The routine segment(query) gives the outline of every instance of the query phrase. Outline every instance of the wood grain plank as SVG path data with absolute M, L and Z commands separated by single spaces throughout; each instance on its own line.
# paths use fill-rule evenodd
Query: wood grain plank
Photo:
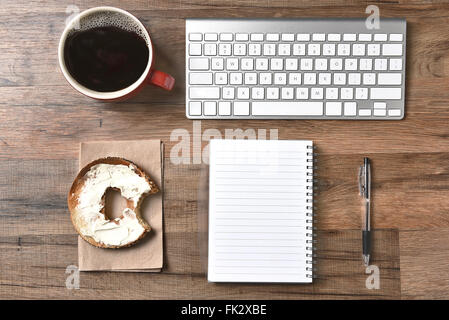
M 449 267 L 446 262 L 449 258 L 449 229 L 436 229 L 431 231 L 419 230 L 402 231 L 399 235 L 401 258 L 400 266 L 401 270 L 401 284 L 402 298 L 407 299 L 449 299 Z

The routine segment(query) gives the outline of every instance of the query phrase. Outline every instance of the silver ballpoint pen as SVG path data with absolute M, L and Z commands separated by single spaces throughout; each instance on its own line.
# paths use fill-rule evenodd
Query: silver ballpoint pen
M 363 198 L 365 207 L 362 231 L 362 251 L 363 261 L 366 267 L 369 265 L 371 250 L 370 218 L 371 188 L 371 168 L 370 159 L 365 157 L 364 162 L 359 171 L 359 188 L 360 194 Z

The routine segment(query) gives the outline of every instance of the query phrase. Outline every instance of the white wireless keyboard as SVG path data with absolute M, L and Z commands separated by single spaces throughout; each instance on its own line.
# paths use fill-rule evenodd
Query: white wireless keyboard
M 398 120 L 404 118 L 406 31 L 406 19 L 380 19 L 380 29 L 367 29 L 364 19 L 186 19 L 186 116 L 191 119 L 343 119 Z

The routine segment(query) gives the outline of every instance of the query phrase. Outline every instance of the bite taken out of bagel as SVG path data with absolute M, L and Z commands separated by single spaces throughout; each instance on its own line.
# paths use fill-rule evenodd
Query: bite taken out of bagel
M 144 237 L 152 229 L 140 214 L 140 207 L 143 200 L 146 196 L 159 192 L 158 186 L 144 171 L 131 161 L 117 157 L 108 157 L 96 160 L 86 165 L 77 175 L 70 189 L 68 196 L 68 206 L 73 224 L 76 230 L 83 239 L 92 245 L 103 248 L 119 248 L 128 247 L 134 244 Z M 105 214 L 105 194 L 108 189 L 119 191 L 126 201 L 126 207 L 119 218 L 109 219 Z

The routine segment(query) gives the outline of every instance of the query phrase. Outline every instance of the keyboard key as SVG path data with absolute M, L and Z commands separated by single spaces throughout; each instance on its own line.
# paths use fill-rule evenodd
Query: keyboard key
M 400 73 L 379 73 L 378 76 L 378 84 L 381 85 L 401 85 L 402 81 L 402 74 Z
M 301 56 L 305 55 L 306 49 L 306 48 L 305 44 L 294 44 L 293 47 L 293 55 L 297 56 Z
M 189 104 L 189 115 L 192 116 L 200 116 L 202 115 L 201 102 L 199 101 L 191 101 Z
M 209 58 L 190 58 L 189 61 L 189 69 L 192 70 L 209 70 Z
M 341 99 L 344 100 L 352 100 L 353 98 L 353 88 L 341 88 Z
M 308 44 L 307 51 L 309 56 L 316 56 L 320 55 L 320 44 Z
M 342 59 L 336 58 L 334 59 L 330 59 L 330 70 L 342 70 L 343 66 L 343 62 Z
M 245 33 L 237 33 L 235 36 L 235 40 L 238 41 L 248 41 L 249 39 L 249 35 Z
M 264 88 L 260 87 L 255 87 L 251 89 L 251 98 L 254 100 L 260 100 L 264 99 L 265 96 L 264 91 L 265 93 Z
M 338 44 L 338 55 L 341 56 L 349 56 L 350 54 L 350 45 L 348 44 Z
M 316 83 L 316 73 L 304 73 L 304 79 L 303 81 L 305 85 L 315 85 Z
M 386 103 L 384 102 L 375 102 L 374 104 L 374 108 L 377 109 L 386 109 Z
M 389 110 L 388 111 L 388 115 L 391 116 L 401 116 L 401 110 L 399 109 L 391 109 Z
M 368 98 L 368 88 L 356 88 L 356 99 L 359 100 L 367 100 Z
M 347 116 L 356 116 L 357 112 L 357 103 L 355 102 L 345 102 L 344 105 L 344 115 Z
M 294 41 L 295 35 L 293 34 L 282 34 L 281 37 L 282 41 Z
M 227 85 L 228 83 L 228 73 L 224 72 L 219 72 L 215 73 L 215 84 L 218 85 Z
M 349 73 L 348 78 L 348 84 L 351 85 L 360 85 L 361 81 L 361 74 L 359 73 Z
M 211 69 L 214 70 L 224 70 L 224 59 L 222 58 L 212 58 L 211 63 Z
M 252 115 L 257 116 L 275 116 L 279 115 L 302 116 L 319 116 L 323 115 L 323 102 L 305 102 L 281 101 L 271 102 L 257 101 L 252 103 Z
M 359 34 L 359 41 L 371 41 L 372 37 L 372 35 L 370 34 Z
M 209 102 L 204 102 L 204 115 L 209 116 L 215 116 L 216 114 L 216 102 L 214 101 L 207 101 Z
M 285 100 L 289 100 L 293 99 L 294 93 L 294 89 L 289 87 L 283 87 L 281 90 L 281 99 Z
M 270 60 L 270 70 L 274 70 L 276 71 L 283 70 L 283 59 L 275 58 L 271 59 Z
M 232 47 L 230 43 L 220 43 L 219 46 L 219 55 L 222 56 L 230 56 L 231 54 L 231 49 Z
M 384 109 L 374 109 L 374 116 L 386 116 L 386 110 Z
M 299 73 L 289 73 L 289 82 L 287 82 L 291 85 L 297 85 L 301 84 L 301 74 Z
M 275 88 L 271 87 L 273 88 L 267 88 L 267 94 L 266 92 L 267 99 L 274 100 L 280 99 L 279 98 L 279 88 Z
M 220 35 L 220 41 L 232 41 L 233 39 L 233 34 L 231 33 L 223 33 L 221 34 Z
M 402 96 L 402 89 L 400 88 L 383 88 L 380 87 L 376 88 L 371 88 L 370 91 L 370 98 L 374 100 L 400 100 Z
M 298 59 L 294 58 L 289 58 L 285 60 L 285 67 L 287 71 L 297 71 L 298 69 Z
M 387 34 L 375 34 L 374 37 L 374 41 L 387 41 Z
M 356 41 L 356 34 L 344 34 L 343 36 L 343 40 L 346 41 Z
M 357 59 L 345 59 L 345 70 L 348 71 L 353 71 L 357 70 Z
M 222 101 L 218 103 L 218 114 L 221 116 L 227 116 L 231 115 L 231 102 L 226 101 Z
M 323 88 L 311 88 L 311 99 L 317 99 L 322 100 L 324 97 L 324 92 Z
M 230 73 L 229 77 L 231 86 L 232 85 L 241 85 L 243 82 L 243 74 L 241 73 Z
M 259 84 L 264 85 L 271 85 L 272 83 L 272 73 L 259 73 Z
M 226 61 L 226 69 L 229 70 L 234 71 L 239 69 L 239 60 L 236 58 L 227 58 Z
M 235 43 L 233 49 L 234 50 L 233 53 L 235 56 L 242 56 L 246 55 L 246 44 L 242 43 Z
M 207 56 L 213 56 L 217 55 L 217 45 L 214 43 L 208 43 L 204 44 L 204 55 Z
M 249 93 L 250 91 L 248 87 L 241 87 L 237 88 L 237 99 L 245 100 L 249 99 Z
M 251 58 L 245 58 L 241 60 L 241 69 L 245 71 L 249 71 L 254 69 L 254 60 Z
M 190 33 L 189 36 L 189 40 L 192 41 L 201 41 L 202 39 L 202 34 L 200 33 Z
M 338 99 L 338 88 L 326 88 L 326 96 L 325 98 L 329 100 L 334 100 Z
M 261 44 L 255 43 L 250 43 L 248 47 L 248 54 L 251 56 L 260 56 L 262 52 L 262 48 Z
M 316 59 L 315 62 L 315 69 L 318 71 L 322 71 L 327 70 L 328 66 L 328 60 L 326 59 Z
M 390 59 L 389 64 L 389 66 L 390 70 L 394 71 L 398 71 L 402 70 L 402 59 L 400 58 L 396 59 Z M 385 68 L 384 70 L 386 70 Z
M 363 71 L 368 71 L 372 70 L 372 59 L 360 59 L 360 64 L 359 69 Z
M 220 91 L 218 87 L 190 87 L 189 90 L 189 97 L 192 99 L 218 99 L 220 96 Z
M 340 116 L 342 113 L 342 103 L 340 102 L 326 102 L 326 115 L 329 116 Z
M 286 73 L 275 73 L 274 76 L 274 83 L 277 85 L 286 85 L 287 81 L 287 77 Z
M 245 85 L 253 85 L 257 84 L 257 73 L 245 73 L 244 77 L 244 81 Z
M 318 83 L 321 85 L 330 85 L 331 83 L 331 73 L 320 73 Z
M 223 99 L 230 100 L 234 99 L 235 95 L 235 91 L 234 87 L 223 87 L 222 91 L 223 97 Z
M 200 56 L 202 53 L 202 47 L 201 43 L 193 43 L 189 44 L 189 55 L 194 56 Z
M 234 115 L 239 116 L 249 116 L 250 112 L 250 103 L 248 102 L 234 102 Z
M 312 35 L 312 40 L 315 41 L 325 41 L 325 34 L 323 33 L 316 33 Z
M 256 70 L 261 70 L 259 71 L 268 70 L 268 59 L 264 58 L 257 58 L 256 61 Z
M 389 39 L 390 37 L 390 41 L 402 41 L 403 39 L 403 35 L 401 34 L 390 34 Z
M 385 56 L 401 56 L 402 54 L 402 44 L 383 44 L 382 47 L 382 55 Z
M 297 34 L 297 41 L 303 41 L 307 42 L 310 41 L 310 34 Z
M 279 41 L 279 34 L 268 33 L 266 36 L 266 41 Z
M 376 83 L 376 74 L 374 73 L 364 73 L 363 76 L 363 84 L 366 85 L 375 85 Z
M 278 54 L 281 56 L 290 56 L 291 45 L 289 44 L 279 44 L 278 49 Z
M 304 100 L 308 99 L 309 95 L 308 90 L 308 88 L 297 88 L 296 91 L 296 99 L 300 100 Z
M 204 40 L 207 41 L 217 41 L 218 39 L 218 35 L 215 33 L 206 33 L 204 36 Z
M 328 41 L 334 41 L 338 42 L 341 41 L 341 35 L 339 34 L 329 34 L 328 37 Z
M 371 116 L 371 109 L 359 109 L 359 116 Z
M 306 58 L 308 59 L 301 59 L 300 62 L 300 69 L 304 71 L 307 71 L 312 70 L 313 66 L 313 61 L 314 60 Z
M 251 37 L 251 41 L 263 41 L 264 39 L 264 35 L 261 33 L 253 33 L 255 34 L 251 34 L 250 39 Z
M 365 44 L 353 44 L 352 48 L 353 52 L 352 50 L 354 56 L 364 56 L 365 54 Z
M 380 44 L 368 44 L 367 49 L 368 53 L 367 51 L 368 56 L 379 56 L 380 54 Z
M 336 85 L 345 85 L 346 83 L 346 73 L 334 73 L 333 76 L 333 83 Z
M 387 59 L 375 59 L 375 66 L 374 68 L 376 71 L 387 70 Z
M 189 76 L 189 84 L 194 85 L 209 85 L 213 84 L 212 79 L 212 73 L 190 73 Z
M 274 44 L 264 44 L 263 47 L 263 55 L 268 56 L 274 56 L 276 52 L 276 45 Z
M 328 56 L 334 56 L 335 54 L 335 44 L 324 44 L 323 47 L 323 55 Z

